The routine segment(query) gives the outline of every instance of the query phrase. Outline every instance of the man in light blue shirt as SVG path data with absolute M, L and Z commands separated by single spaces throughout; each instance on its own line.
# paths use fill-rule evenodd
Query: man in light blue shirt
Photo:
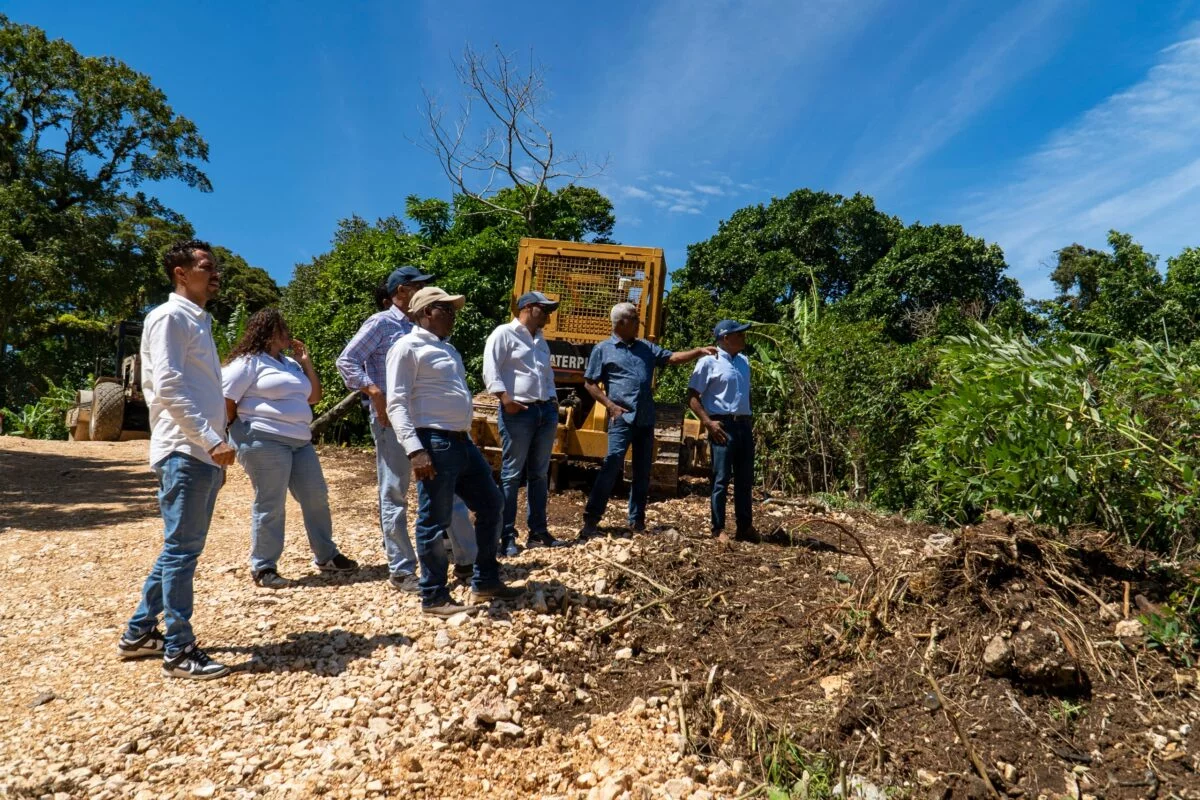
M 734 484 L 736 538 L 749 541 L 758 540 L 753 528 L 751 491 L 754 477 L 754 448 L 750 401 L 750 365 L 744 353 L 745 333 L 750 325 L 722 319 L 713 330 L 718 347 L 717 354 L 701 358 L 696 364 L 688 386 L 688 404 L 708 431 L 712 460 L 711 517 L 712 534 L 721 540 L 729 541 L 725 533 L 727 496 L 730 483 Z

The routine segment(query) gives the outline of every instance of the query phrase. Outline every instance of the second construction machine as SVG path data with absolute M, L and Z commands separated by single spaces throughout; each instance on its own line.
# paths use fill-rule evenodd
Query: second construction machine
M 515 307 L 516 298 L 529 291 L 538 291 L 561 303 L 542 332 L 551 351 L 561 416 L 551 469 L 556 485 L 562 486 L 564 462 L 602 461 L 607 451 L 607 413 L 586 391 L 583 375 L 592 346 L 612 336 L 610 310 L 617 302 L 629 302 L 638 307 L 640 319 L 639 337 L 656 342 L 664 329 L 662 304 L 666 273 L 663 249 L 534 239 L 521 240 L 510 306 Z M 682 404 L 658 404 L 651 490 L 671 497 L 677 493 L 680 475 L 690 473 L 702 458 L 701 429 L 698 421 L 685 419 Z M 497 400 L 489 394 L 477 396 L 471 435 L 496 469 L 501 460 L 501 441 L 497 420 Z

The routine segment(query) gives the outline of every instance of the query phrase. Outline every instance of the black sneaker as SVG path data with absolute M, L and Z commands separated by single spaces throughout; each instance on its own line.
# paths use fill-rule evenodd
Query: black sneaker
M 411 594 L 417 594 L 420 590 L 419 579 L 414 573 L 394 573 L 390 575 L 388 580 L 391 587 L 399 591 Z
M 340 553 L 336 553 L 331 559 L 325 562 L 318 562 L 314 559 L 314 565 L 322 572 L 336 573 L 345 572 L 351 572 L 359 569 L 359 564 L 355 561 L 346 557 Z
M 165 639 L 157 629 L 153 629 L 141 637 L 133 640 L 128 639 L 123 633 L 118 643 L 117 653 L 119 658 L 126 660 L 152 656 L 163 656 L 165 648 Z
M 485 587 L 476 587 L 472 589 L 472 601 L 513 600 L 525 596 L 525 587 L 513 587 L 499 582 Z
M 443 618 L 448 618 L 462 612 L 474 613 L 479 610 L 478 606 L 469 606 L 460 604 L 450 599 L 446 599 L 438 603 L 430 605 L 422 605 L 422 614 Z
M 563 546 L 567 543 L 558 540 L 548 532 L 543 532 L 538 534 L 530 533 L 527 538 L 526 548 L 542 547 L 546 547 L 550 548 Z
M 194 643 L 189 645 L 174 658 L 164 658 L 163 669 L 163 674 L 168 677 L 207 680 L 219 678 L 226 675 L 231 671 L 228 666 L 212 660 L 199 648 Z
M 255 585 L 263 588 L 276 589 L 284 588 L 289 586 L 289 582 L 285 579 L 273 568 L 267 568 L 253 574 L 253 581 Z
M 455 564 L 453 567 L 453 574 L 456 581 L 463 582 L 469 581 L 473 578 L 474 568 L 473 564 Z
M 762 543 L 762 536 L 752 527 L 747 528 L 737 528 L 734 538 L 738 541 L 752 543 Z
M 514 539 L 503 539 L 500 543 L 498 554 L 501 557 L 515 557 L 521 553 L 521 549 L 516 543 Z
M 644 520 L 639 522 L 630 522 L 629 526 L 629 530 L 634 533 L 645 533 L 647 529 Z
M 578 536 L 578 540 L 583 541 L 600 537 L 602 534 L 598 527 L 597 523 L 586 521 L 580 530 Z

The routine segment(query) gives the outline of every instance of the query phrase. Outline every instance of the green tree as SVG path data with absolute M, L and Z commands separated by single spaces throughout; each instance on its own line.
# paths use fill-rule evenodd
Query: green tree
M 890 249 L 901 227 L 900 221 L 877 210 L 871 197 L 859 194 L 850 197 L 802 189 L 764 205 L 749 206 L 735 212 L 710 239 L 689 246 L 686 265 L 672 274 L 672 295 L 666 306 L 676 311 L 667 317 L 667 342 L 676 346 L 707 338 L 707 331 L 688 326 L 690 315 L 678 314 L 681 304 L 678 298 L 701 290 L 708 293 L 724 316 L 775 323 L 797 295 L 806 295 L 814 277 L 822 300 L 833 301 L 843 298 Z
M 1164 294 L 1163 279 L 1157 268 L 1157 257 L 1148 253 L 1128 235 L 1114 230 L 1108 233 L 1109 252 L 1095 250 L 1074 244 L 1059 250 L 1057 265 L 1051 276 L 1059 291 L 1053 302 L 1045 306 L 1055 328 L 1103 334 L 1121 340 L 1141 337 L 1150 340 L 1162 340 Z M 1184 300 L 1187 292 L 1183 287 L 1190 266 L 1186 260 L 1180 266 L 1175 288 L 1179 299 Z
M 1163 286 L 1162 315 L 1173 344 L 1194 343 L 1200 336 L 1200 248 L 1186 248 L 1177 256 L 1168 259 L 1166 276 Z
M 1015 280 L 1004 275 L 1006 264 L 1000 247 L 967 234 L 957 225 L 923 225 L 915 223 L 900 232 L 887 254 L 868 269 L 846 298 L 841 311 L 858 320 L 882 319 L 891 335 L 901 341 L 911 341 L 931 335 L 947 333 L 962 316 L 985 320 L 998 304 L 1022 299 L 1022 291 Z
M 222 270 L 220 295 L 207 307 L 215 319 L 223 323 L 228 321 L 239 305 L 248 313 L 252 313 L 265 307 L 278 305 L 281 299 L 280 288 L 265 270 L 249 265 L 244 258 L 221 246 L 214 245 L 214 252 Z
M 0 271 L 8 277 L 0 287 L 0 404 L 22 401 L 41 389 L 46 379 L 61 382 L 68 371 L 82 372 L 92 350 L 75 335 L 81 330 L 97 334 L 110 322 L 153 299 L 158 248 L 162 242 L 191 232 L 185 220 L 136 190 L 144 182 L 175 179 L 204 192 L 211 189 L 209 181 L 196 164 L 207 159 L 207 147 L 192 122 L 176 114 L 148 77 L 109 57 L 85 57 L 63 40 L 49 40 L 41 29 L 19 25 L 0 14 Z

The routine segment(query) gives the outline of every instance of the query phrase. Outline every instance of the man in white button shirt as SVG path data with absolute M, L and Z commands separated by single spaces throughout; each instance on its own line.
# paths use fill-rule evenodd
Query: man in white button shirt
M 485 347 L 483 372 L 486 389 L 500 400 L 499 425 L 503 448 L 501 486 L 504 497 L 504 511 L 499 552 L 500 556 L 516 556 L 520 551 L 516 543 L 516 519 L 519 488 L 523 474 L 527 482 L 527 547 L 542 546 L 551 547 L 561 544 L 549 533 L 546 515 L 549 465 L 558 427 L 558 409 L 550 349 L 541 331 L 559 304 L 540 292 L 524 293 L 517 301 L 517 318 L 496 328 L 489 337 Z
M 513 599 L 524 593 L 501 582 L 496 554 L 504 501 L 485 459 L 469 437 L 473 411 L 472 398 L 459 352 L 447 340 L 453 330 L 457 312 L 465 303 L 462 295 L 450 295 L 438 287 L 425 287 L 409 300 L 409 315 L 417 327 L 393 344 L 386 358 L 387 415 L 418 479 L 418 519 L 415 527 L 417 556 L 421 567 L 420 590 L 423 613 L 446 618 L 467 608 L 453 601 L 447 585 L 448 563 L 442 537 L 451 523 L 456 493 L 475 515 L 476 556 L 472 579 L 472 600 Z
M 235 452 L 224 440 L 226 422 L 220 363 L 211 332 L 211 317 L 203 308 L 220 290 L 220 272 L 210 245 L 196 240 L 177 243 L 163 255 L 164 270 L 175 289 L 166 302 L 152 310 L 145 319 L 141 347 L 142 388 L 149 408 L 151 430 L 150 463 L 159 480 L 158 498 L 164 525 L 164 545 L 144 584 L 139 605 L 118 644 L 118 654 L 123 660 L 158 655 L 164 659 L 163 673 L 170 677 L 212 679 L 228 674 L 229 668 L 214 661 L 197 647 L 190 622 L 193 608 L 193 579 L 198 557 L 203 550 L 217 494 L 224 480 L 224 468 L 234 462 Z M 157 631 L 158 615 L 162 614 L 166 627 L 165 636 Z

